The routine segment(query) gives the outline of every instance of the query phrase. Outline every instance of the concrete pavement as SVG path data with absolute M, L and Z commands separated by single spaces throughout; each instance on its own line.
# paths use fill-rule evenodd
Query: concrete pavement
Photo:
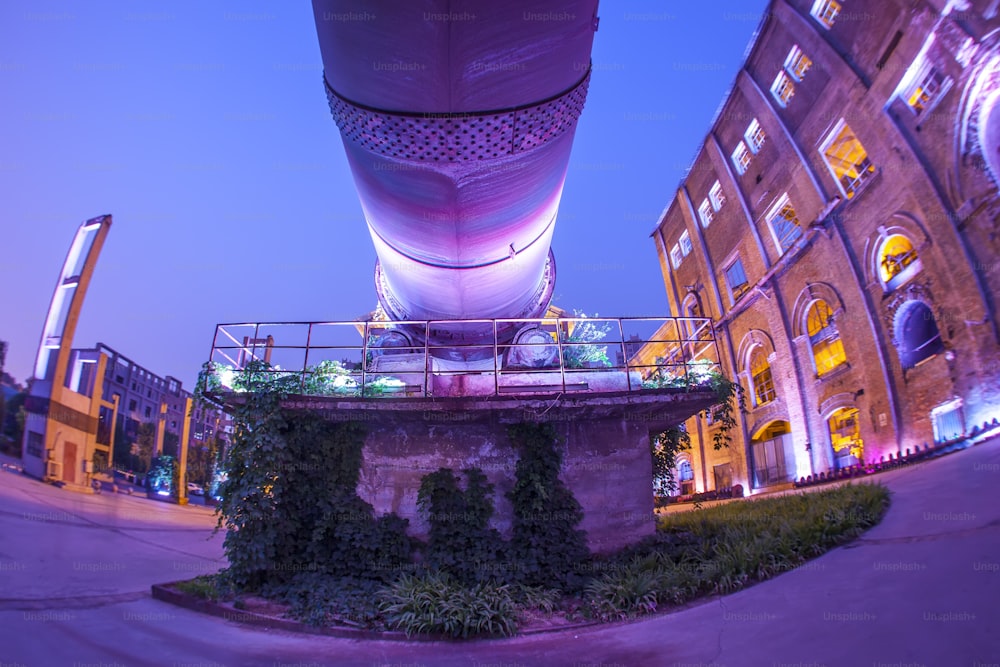
M 494 666 L 561 665 L 610 667 L 614 665 L 814 667 L 824 665 L 981 667 L 1000 663 L 1000 439 L 955 454 L 878 476 L 893 492 L 893 503 L 884 522 L 853 543 L 835 550 L 794 571 L 735 594 L 655 618 L 571 632 L 505 640 L 455 643 L 346 640 L 255 629 L 151 600 L 147 586 L 217 569 L 221 564 L 221 535 L 211 536 L 212 518 L 207 508 L 178 507 L 120 495 L 76 496 L 5 472 L 0 476 L 0 665 L 167 665 L 180 666 L 405 665 Z

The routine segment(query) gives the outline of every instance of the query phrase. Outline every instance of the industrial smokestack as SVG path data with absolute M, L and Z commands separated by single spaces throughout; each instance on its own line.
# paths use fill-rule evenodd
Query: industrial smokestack
M 576 125 L 586 97 L 593 37 L 597 23 L 597 0 L 487 2 L 470 0 L 313 0 L 330 109 L 339 128 L 377 255 L 376 290 L 383 308 L 392 320 L 423 319 L 531 318 L 544 316 L 554 288 L 555 265 L 550 246 Z M 439 344 L 450 337 L 493 339 L 492 324 L 468 324 L 440 333 Z M 500 331 L 508 339 L 514 331 Z

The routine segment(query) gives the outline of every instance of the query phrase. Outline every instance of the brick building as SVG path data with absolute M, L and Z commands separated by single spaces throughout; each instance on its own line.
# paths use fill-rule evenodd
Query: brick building
M 772 0 L 746 58 L 687 174 L 653 232 L 671 307 L 676 314 L 713 317 L 726 374 L 745 387 L 749 412 L 741 418 L 742 446 L 712 451 L 712 414 L 701 414 L 686 422 L 693 448 L 680 457 L 679 474 L 689 490 L 708 491 L 731 482 L 752 489 L 781 484 L 800 477 L 899 453 L 925 443 L 953 439 L 1000 415 L 1000 354 L 996 300 L 1000 290 L 1000 103 L 1000 0 Z

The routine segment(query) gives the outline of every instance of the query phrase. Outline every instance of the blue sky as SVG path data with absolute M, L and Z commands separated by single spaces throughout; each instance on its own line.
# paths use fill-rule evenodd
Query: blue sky
M 0 3 L 0 314 L 0 338 L 10 343 L 6 369 L 22 382 L 30 373 L 51 291 L 77 225 L 87 218 L 110 212 L 115 220 L 94 275 L 74 343 L 80 348 L 102 341 L 158 374 L 178 377 L 190 388 L 210 346 L 218 322 L 353 319 L 371 310 L 376 302 L 372 274 L 375 258 L 336 126 L 330 116 L 322 86 L 319 49 L 309 2 L 196 2 L 189 0 L 130 2 L 25 1 Z M 667 315 L 667 300 L 650 233 L 689 165 L 742 61 L 744 52 L 767 4 L 766 0 L 713 0 L 709 3 L 604 0 L 593 52 L 594 73 L 586 106 L 578 127 L 553 244 L 558 266 L 555 304 L 606 316 Z

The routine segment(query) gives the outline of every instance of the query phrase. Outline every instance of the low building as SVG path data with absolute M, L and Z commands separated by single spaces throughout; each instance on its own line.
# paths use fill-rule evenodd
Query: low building
M 894 456 L 932 442 L 958 438 L 1000 415 L 1000 353 L 996 304 L 1000 288 L 1000 195 L 1000 3 L 996 0 L 854 0 L 772 0 L 742 66 L 688 172 L 652 232 L 673 314 L 712 317 L 726 374 L 744 386 L 748 412 L 740 417 L 743 444 L 716 452 L 711 446 L 714 424 L 710 411 L 686 421 L 693 448 L 679 457 L 678 478 L 686 478 L 688 490 L 710 491 L 727 482 L 758 490 L 810 475 Z

